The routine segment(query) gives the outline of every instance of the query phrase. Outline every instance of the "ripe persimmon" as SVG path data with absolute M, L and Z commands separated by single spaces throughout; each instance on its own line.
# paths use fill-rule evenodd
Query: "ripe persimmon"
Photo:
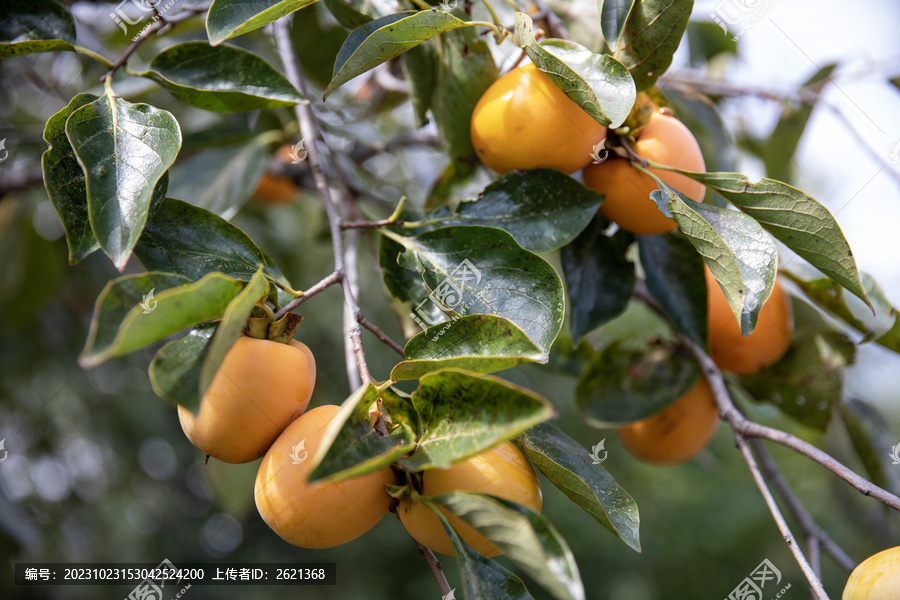
M 686 393 L 659 413 L 647 418 L 620 428 L 618 434 L 625 448 L 634 456 L 646 462 L 661 465 L 676 465 L 686 462 L 698 454 L 713 438 L 719 422 L 719 415 L 712 391 L 705 377 L 701 377 L 695 385 Z
M 870 557 L 858 565 L 851 574 L 843 592 L 842 600 L 897 600 L 900 596 L 900 547 L 894 547 L 880 552 Z
M 707 266 L 705 272 L 708 291 L 708 325 L 711 357 L 721 369 L 742 375 L 754 374 L 780 360 L 790 347 L 793 331 L 793 315 L 789 298 L 782 288 L 777 277 L 771 294 L 759 312 L 756 328 L 746 337 L 742 335 L 739 324 L 722 290 Z
M 313 466 L 311 458 L 315 455 L 326 427 L 339 410 L 340 406 L 324 405 L 309 411 L 293 422 L 274 443 L 266 454 L 258 471 L 254 493 L 257 507 L 263 520 L 284 540 L 299 547 L 317 549 L 334 547 L 356 539 L 377 524 L 388 511 L 391 501 L 385 486 L 396 482 L 393 471 L 388 467 L 357 477 L 335 482 L 307 482 Z
M 588 165 L 583 172 L 584 183 L 588 187 L 606 196 L 599 210 L 607 218 L 629 232 L 640 234 L 659 234 L 674 230 L 676 222 L 662 213 L 649 194 L 659 188 L 652 178 L 632 167 L 628 160 L 610 155 L 608 159 L 598 164 Z M 705 172 L 705 165 L 699 145 L 687 127 L 674 117 L 664 112 L 653 112 L 646 125 L 640 132 L 632 148 L 639 156 L 665 165 L 696 172 Z M 705 186 L 683 175 L 657 169 L 648 169 L 665 182 L 695 201 L 703 201 Z
M 510 442 L 504 442 L 496 447 L 455 464 L 448 468 L 425 470 L 422 475 L 422 495 L 433 496 L 452 491 L 469 491 L 493 495 L 519 503 L 539 513 L 542 507 L 541 488 L 536 473 L 522 452 Z M 455 557 L 455 550 L 450 539 L 437 516 L 424 503 L 414 502 L 407 498 L 401 501 L 398 511 L 401 522 L 413 538 L 433 551 Z M 455 529 L 469 546 L 486 557 L 501 555 L 501 550 L 474 529 L 457 517 L 440 508 Z
M 500 174 L 514 170 L 547 167 L 571 173 L 590 163 L 593 147 L 605 138 L 606 129 L 584 111 L 558 88 L 549 77 L 531 63 L 503 75 L 489 87 L 477 103 L 471 119 L 471 139 L 479 157 L 487 167 Z
M 314 388 L 316 376 L 315 360 L 307 345 L 295 340 L 286 343 L 241 336 L 227 354 L 202 399 L 196 415 L 182 405 L 178 407 L 179 418 L 184 432 L 193 444 L 210 456 L 227 463 L 246 463 L 263 456 L 282 431 L 306 410 Z

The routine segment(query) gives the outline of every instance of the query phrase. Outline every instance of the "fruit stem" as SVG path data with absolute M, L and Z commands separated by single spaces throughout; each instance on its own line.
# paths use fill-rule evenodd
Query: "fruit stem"
M 254 305 L 254 306 L 259 308 L 264 311 L 269 319 L 273 321 L 275 320 L 275 316 L 273 310 L 266 304 L 261 302 Z

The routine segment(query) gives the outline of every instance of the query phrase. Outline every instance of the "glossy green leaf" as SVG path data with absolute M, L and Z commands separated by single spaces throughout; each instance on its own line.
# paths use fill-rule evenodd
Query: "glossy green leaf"
M 535 393 L 490 375 L 475 374 L 457 369 L 446 369 L 425 375 L 420 380 L 420 387 L 412 396 L 412 402 L 420 418 L 420 437 L 414 453 L 409 458 L 402 458 L 397 462 L 407 470 L 416 471 L 433 468 L 443 468 L 475 455 L 517 435 L 526 429 L 553 417 L 554 410 L 548 401 Z
M 604 39 L 611 50 L 616 50 L 618 42 L 624 31 L 629 15 L 636 0 L 600 0 L 598 1 L 601 18 L 601 28 Z
M 863 300 L 869 302 L 862 285 L 853 254 L 836 220 L 827 209 L 817 201 L 800 190 L 779 181 L 764 179 L 756 183 L 750 183 L 748 176 L 738 173 L 694 173 L 678 171 L 715 190 L 746 214 L 752 217 L 776 238 L 814 266 Z
M 635 0 L 618 45 L 613 55 L 628 69 L 633 77 L 638 91 L 649 89 L 668 68 L 686 30 L 694 4 L 693 0 Z
M 576 406 L 588 423 L 599 428 L 622 426 L 651 416 L 661 411 L 692 388 L 700 376 L 700 369 L 688 351 L 680 347 L 674 348 L 661 345 L 641 348 L 628 348 L 620 343 L 612 343 L 595 355 L 578 380 L 575 395 Z
M 897 467 L 900 462 L 900 432 L 894 431 L 888 425 L 889 421 L 874 406 L 855 399 L 846 399 L 838 404 L 839 412 L 848 432 L 852 444 L 872 483 L 895 494 L 900 494 L 900 471 Z
M 667 191 L 666 197 L 659 189 L 650 195 L 659 205 L 664 197 L 668 199 L 668 208 L 679 227 L 704 260 L 722 289 L 745 335 L 749 335 L 755 327 L 759 311 L 771 293 L 774 283 L 778 260 L 778 251 L 776 243 L 754 218 L 741 212 L 717 208 L 694 201 L 662 184 Z
M 644 270 L 647 289 L 672 325 L 702 348 L 708 347 L 707 291 L 702 259 L 685 237 L 671 234 L 649 236 L 637 236 L 641 264 Z
M 244 49 L 229 45 L 211 46 L 203 41 L 191 41 L 170 46 L 155 56 L 146 71 L 142 75 L 157 82 L 182 102 L 201 109 L 227 113 L 288 106 L 303 102 L 302 98 L 285 77 L 258 55 Z
M 391 372 L 391 379 L 395 381 L 416 379 L 430 372 L 449 367 L 454 367 L 478 373 L 491 373 L 529 362 L 546 363 L 548 358 L 521 329 L 507 319 L 493 315 L 468 315 L 446 323 L 433 326 L 411 338 L 405 348 L 406 359 L 394 367 Z
M 430 293 L 413 307 L 414 315 L 428 325 L 438 324 L 428 321 L 436 307 L 445 320 L 455 315 L 472 314 L 494 314 L 512 321 L 546 354 L 561 328 L 564 310 L 562 283 L 553 267 L 540 257 L 524 249 L 504 230 L 484 227 L 447 227 L 408 238 L 383 231 L 385 235 L 394 235 L 393 240 L 406 249 L 396 260 L 409 271 L 420 270 Z
M 488 41 L 480 37 L 474 28 L 469 27 L 446 33 L 435 40 L 438 46 L 436 83 L 432 101 L 432 113 L 441 138 L 451 160 L 469 160 L 476 154 L 471 139 L 471 121 L 474 108 L 482 96 L 500 75 L 495 63 Z
M 214 0 L 209 9 L 206 20 L 206 29 L 210 45 L 217 46 L 227 39 L 241 35 L 262 27 L 280 18 L 311 4 L 317 0 Z
M 796 333 L 786 354 L 779 362 L 757 374 L 743 377 L 742 382 L 749 392 L 758 400 L 766 400 L 774 404 L 785 413 L 806 425 L 825 431 L 830 421 L 833 407 L 843 396 L 843 370 L 854 361 L 855 345 L 843 334 L 832 331 L 805 331 Z
M 99 248 L 90 226 L 84 173 L 65 134 L 65 121 L 77 109 L 96 100 L 97 96 L 89 94 L 77 94 L 68 105 L 55 114 L 47 121 L 43 135 L 44 139 L 49 146 L 42 156 L 43 180 L 51 201 L 64 227 L 69 255 L 69 264 L 75 264 Z
M 269 157 L 266 138 L 258 137 L 240 143 L 225 145 L 202 151 L 176 163 L 170 171 L 171 181 L 169 195 L 174 198 L 182 198 L 227 220 L 234 216 L 249 199 L 266 170 Z
M 200 375 L 216 330 L 216 323 L 200 325 L 191 329 L 186 336 L 167 343 L 157 352 L 149 367 L 149 379 L 154 392 L 161 398 L 174 405 L 182 405 L 195 412 L 199 409 L 200 395 Z
M 566 542 L 546 518 L 521 505 L 492 496 L 468 492 L 451 492 L 428 498 L 431 502 L 446 509 L 464 521 L 501 549 L 505 555 L 556 598 L 560 600 L 584 600 L 585 594 L 576 562 Z
M 66 121 L 65 133 L 85 174 L 88 211 L 91 229 L 101 248 L 113 261 L 117 269 L 123 270 L 147 221 L 154 189 L 174 161 L 181 145 L 181 130 L 173 115 L 166 111 L 144 104 L 132 104 L 107 93 L 96 100 L 73 111 Z
M 389 465 L 416 447 L 416 417 L 411 401 L 387 389 L 381 393 L 383 407 L 392 420 L 387 426 L 389 435 L 382 436 L 373 429 L 369 417 L 370 407 L 379 400 L 379 393 L 371 383 L 362 387 L 343 403 L 340 410 L 325 429 L 316 454 L 313 458 L 315 467 L 308 477 L 310 481 L 330 480 L 335 481 L 361 476 Z
M 51 0 L 5 0 L 0 7 L 0 58 L 5 58 L 40 52 L 73 50 L 76 34 L 74 21 L 68 10 L 58 2 Z
M 466 26 L 465 22 L 452 15 L 436 10 L 421 10 L 396 13 L 376 19 L 352 31 L 340 51 L 335 63 L 333 77 L 325 92 L 325 98 L 343 84 L 359 75 L 364 73 L 418 45 L 425 41 L 442 33 Z
M 471 225 L 501 228 L 511 234 L 522 247 L 533 252 L 548 252 L 562 247 L 571 242 L 588 226 L 603 200 L 603 196 L 591 190 L 569 176 L 554 169 L 541 168 L 511 172 L 487 186 L 477 199 L 460 203 L 454 212 L 442 208 L 425 217 L 429 226 L 444 227 L 458 225 Z
M 524 13 L 516 13 L 516 24 L 513 36 L 515 41 L 526 53 L 535 65 L 548 76 L 571 99 L 600 124 L 612 128 L 619 127 L 625 120 L 633 107 L 636 97 L 634 81 L 626 68 L 617 60 L 609 55 L 595 54 L 583 46 L 572 41 L 551 39 L 538 43 L 534 36 L 532 19 Z
M 199 281 L 193 282 L 182 276 L 169 273 L 150 272 L 145 274 L 123 276 L 108 283 L 97 299 L 86 345 L 78 360 L 82 367 L 92 367 L 112 358 L 118 357 L 163 339 L 187 327 L 222 317 L 229 303 L 242 291 L 242 283 L 219 273 L 211 273 Z
M 864 303 L 856 297 L 847 295 L 844 288 L 831 279 L 821 278 L 813 280 L 803 280 L 787 270 L 783 274 L 797 285 L 814 304 L 842 320 L 865 335 L 863 342 L 875 340 L 880 344 L 900 353 L 900 336 L 895 331 L 898 320 L 896 311 L 875 279 L 866 273 L 861 273 L 861 282 L 868 298 L 875 309 L 875 313 Z
M 633 295 L 635 280 L 634 264 L 627 259 L 625 254 L 635 237 L 621 229 L 610 238 L 603 233 L 610 224 L 601 216 L 597 215 L 592 223 L 571 243 L 562 249 L 560 256 L 571 307 L 570 323 L 573 340 L 577 342 L 581 337 L 622 313 L 625 309 Z
M 240 229 L 210 212 L 179 200 L 167 198 L 147 226 L 134 252 L 148 270 L 173 272 L 195 280 L 211 272 L 220 272 L 240 280 L 249 281 L 256 272 L 259 264 L 263 264 L 267 275 L 272 279 L 286 283 L 280 271 L 269 256 L 254 244 L 252 240 Z
M 431 504 L 429 507 L 440 521 L 451 540 L 456 552 L 456 558 L 465 592 L 465 600 L 534 600 L 521 580 L 498 563 L 482 555 L 471 548 L 453 528 L 444 514 Z
M 595 464 L 589 452 L 557 428 L 549 423 L 543 423 L 526 431 L 515 440 L 526 456 L 549 480 L 569 498 L 635 551 L 641 552 L 639 532 L 640 519 L 636 502 L 600 464 Z
M 808 80 L 800 87 L 804 92 L 816 94 L 810 102 L 805 99 L 802 103 L 786 105 L 778 122 L 769 139 L 765 149 L 762 154 L 766 165 L 766 173 L 769 178 L 781 181 L 789 181 L 792 177 L 792 160 L 813 110 L 818 99 L 818 94 L 829 80 L 837 65 L 831 64 L 821 68 Z
M 361 26 L 373 20 L 371 16 L 363 12 L 369 3 L 364 0 L 351 0 L 349 3 L 342 0 L 323 0 L 323 3 L 335 19 L 343 26 L 349 29 L 353 29 Z

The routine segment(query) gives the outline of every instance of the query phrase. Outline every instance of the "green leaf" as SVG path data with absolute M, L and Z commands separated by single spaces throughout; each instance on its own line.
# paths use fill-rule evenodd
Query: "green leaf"
M 548 352 L 561 327 L 564 311 L 562 283 L 556 271 L 542 258 L 520 247 L 509 234 L 499 229 L 483 227 L 448 227 L 410 237 L 406 237 L 382 231 L 407 250 L 399 255 L 400 266 L 421 271 L 430 292 L 413 310 L 417 316 L 432 325 L 438 324 L 429 320 L 436 307 L 445 320 L 453 315 L 472 314 L 494 314 L 512 321 L 544 352 Z
M 347 30 L 338 23 L 333 23 L 319 3 L 308 6 L 293 15 L 290 35 L 291 41 L 304 73 L 308 80 L 318 88 L 324 88 L 331 80 L 333 66 L 338 53 L 348 34 Z
M 857 298 L 846 294 L 844 289 L 836 282 L 830 279 L 821 278 L 807 281 L 800 278 L 788 271 L 784 271 L 785 276 L 795 283 L 814 304 L 842 320 L 865 335 L 862 343 L 874 340 L 896 352 L 900 352 L 900 335 L 893 333 L 897 323 L 897 311 L 893 308 L 885 294 L 874 278 L 866 273 L 861 273 L 861 282 L 868 298 L 875 309 L 875 314 L 867 305 Z
M 510 233 L 522 247 L 533 252 L 549 252 L 569 244 L 588 226 L 603 200 L 603 196 L 586 187 L 571 177 L 554 169 L 539 168 L 508 173 L 485 188 L 476 200 L 461 202 L 453 213 L 441 208 L 427 217 L 426 221 L 433 226 L 444 227 L 458 225 L 497 227 Z
M 154 188 L 174 161 L 181 145 L 181 131 L 173 115 L 166 111 L 144 104 L 132 104 L 107 93 L 96 100 L 73 111 L 66 121 L 65 133 L 85 174 L 88 213 L 92 231 L 102 249 L 113 261 L 117 269 L 123 270 L 147 221 Z
M 170 196 L 174 198 L 187 198 L 191 204 L 207 210 L 227 220 L 234 216 L 241 207 L 248 201 L 262 176 L 266 172 L 269 155 L 267 141 L 262 135 L 253 139 L 239 143 L 221 146 L 197 153 L 184 160 L 177 161 L 170 171 L 171 179 Z
M 343 26 L 349 29 L 353 29 L 361 26 L 373 20 L 373 18 L 363 12 L 365 5 L 369 2 L 362 2 L 358 0 L 348 3 L 341 0 L 324 0 L 324 4 L 335 19 Z
M 526 456 L 547 478 L 569 498 L 630 547 L 640 553 L 639 524 L 640 520 L 636 502 L 614 479 L 602 465 L 594 463 L 589 452 L 550 423 L 543 423 L 526 431 L 515 440 Z
M 636 96 L 634 81 L 625 66 L 611 56 L 595 54 L 583 46 L 572 41 L 551 39 L 538 44 L 534 36 L 532 19 L 524 13 L 516 13 L 514 40 L 526 53 L 535 65 L 543 72 L 572 100 L 600 124 L 612 128 L 618 127 L 625 121 L 635 102 Z
M 355 77 L 370 70 L 433 37 L 451 30 L 467 26 L 465 22 L 449 14 L 436 10 L 421 10 L 396 13 L 376 19 L 352 31 L 340 51 L 336 60 L 332 79 L 325 91 L 324 98 L 330 95 L 334 90 Z
M 217 324 L 211 323 L 200 325 L 191 329 L 186 336 L 167 343 L 157 352 L 149 367 L 149 377 L 152 388 L 159 397 L 174 405 L 182 405 L 195 412 L 199 407 L 200 397 L 200 375 L 215 333 Z
M 774 283 L 778 259 L 777 244 L 753 217 L 736 211 L 721 209 L 694 201 L 664 184 L 667 196 L 660 191 L 655 191 L 650 195 L 659 205 L 664 197 L 669 199 L 668 206 L 675 221 L 704 260 L 722 289 L 739 323 L 743 334 L 748 335 L 753 331 L 761 308 L 771 293 Z
M 193 282 L 182 276 L 169 273 L 152 272 L 136 275 L 127 275 L 109 282 L 97 299 L 86 345 L 78 360 L 82 367 L 92 367 L 112 358 L 118 357 L 163 339 L 186 327 L 221 317 L 229 304 L 240 292 L 243 287 L 241 283 L 220 273 L 211 273 L 199 281 Z
M 147 226 L 134 251 L 147 270 L 165 271 L 175 273 L 196 280 L 211 272 L 219 272 L 240 280 L 249 281 L 256 272 L 259 264 L 263 264 L 266 275 L 272 280 L 287 283 L 271 258 L 263 251 L 240 229 L 210 212 L 173 198 L 167 198 Z
M 895 494 L 900 494 L 900 470 L 896 466 L 896 461 L 900 462 L 900 433 L 890 430 L 887 425 L 888 421 L 875 407 L 855 399 L 846 399 L 838 404 L 840 414 L 849 434 L 851 442 L 863 465 L 872 483 Z
M 573 341 L 577 343 L 581 337 L 622 313 L 633 295 L 635 280 L 634 265 L 626 257 L 626 252 L 635 237 L 621 229 L 610 238 L 603 233 L 610 224 L 601 216 L 597 215 L 592 223 L 573 242 L 562 249 L 560 256 L 571 306 L 570 324 Z
M 456 552 L 456 558 L 464 588 L 466 600 L 534 600 L 521 580 L 498 563 L 483 556 L 471 548 L 453 528 L 447 518 L 441 511 L 430 505 L 429 507 L 439 519 L 452 542 Z
M 705 350 L 708 346 L 707 290 L 702 259 L 685 237 L 673 234 L 637 236 L 641 264 L 645 273 L 645 280 L 648 291 L 673 326 Z
M 414 114 L 416 127 L 420 128 L 428 124 L 427 112 L 431 109 L 437 84 L 438 58 L 433 47 L 432 44 L 422 44 L 411 49 L 402 55 L 401 62 L 409 89 L 409 96 Z
M 430 372 L 449 367 L 454 367 L 478 373 L 489 373 L 502 370 L 528 362 L 546 363 L 549 357 L 537 347 L 521 329 L 507 319 L 493 315 L 467 315 L 450 322 L 431 327 L 410 339 L 405 348 L 406 359 L 394 367 L 391 372 L 391 379 L 395 381 L 416 379 Z
M 584 600 L 585 594 L 576 562 L 564 539 L 546 518 L 523 506 L 497 497 L 468 492 L 449 492 L 427 499 L 448 510 L 474 528 L 503 551 L 516 564 L 558 600 Z
M 217 46 L 227 39 L 241 35 L 262 27 L 280 18 L 311 4 L 317 0 L 214 0 L 209 9 L 206 20 L 206 29 L 210 45 Z
M 601 18 L 601 28 L 604 39 L 611 50 L 616 50 L 619 40 L 623 33 L 629 15 L 636 0 L 599 0 L 599 7 Z
M 42 156 L 42 167 L 44 183 L 51 201 L 64 227 L 69 254 L 69 263 L 74 265 L 100 247 L 91 230 L 89 217 L 84 173 L 65 134 L 65 121 L 77 109 L 96 100 L 96 96 L 89 94 L 78 94 L 61 110 L 47 120 L 43 136 L 49 147 Z
M 471 121 L 474 108 L 482 96 L 498 77 L 499 73 L 487 41 L 481 38 L 472 27 L 446 33 L 435 40 L 439 47 L 437 66 L 436 85 L 432 99 L 432 111 L 437 129 L 452 160 L 470 159 L 476 152 L 471 140 Z
M 842 369 L 853 363 L 856 346 L 843 334 L 832 331 L 806 331 L 795 334 L 786 355 L 773 366 L 757 374 L 743 377 L 741 382 L 756 399 L 769 401 L 793 418 L 806 425 L 825 432 L 831 419 L 832 407 L 841 400 L 843 393 Z
M 791 162 L 818 98 L 818 94 L 829 80 L 837 65 L 832 63 L 821 68 L 808 80 L 801 86 L 801 90 L 815 94 L 811 101 L 805 100 L 797 105 L 787 104 L 784 109 L 780 119 L 772 133 L 763 152 L 766 168 L 766 173 L 769 178 L 781 181 L 790 180 L 792 173 Z
M 638 91 L 643 91 L 653 86 L 658 78 L 667 70 L 686 30 L 693 7 L 693 0 L 635 0 L 613 56 L 621 62 L 630 72 L 633 77 Z
M 779 181 L 764 179 L 756 183 L 750 183 L 748 176 L 738 173 L 696 173 L 678 171 L 715 190 L 746 214 L 752 217 L 776 238 L 814 266 L 866 302 L 871 305 L 863 289 L 853 254 L 836 220 L 826 208 L 817 201 L 800 190 Z
M 690 65 L 697 67 L 702 67 L 704 62 L 708 62 L 720 54 L 726 53 L 734 55 L 738 54 L 737 43 L 733 36 L 724 35 L 720 26 L 713 22 L 707 22 L 693 21 L 688 24 L 687 28 L 688 46 L 690 50 Z
M 618 342 L 609 345 L 594 356 L 578 380 L 575 395 L 576 406 L 588 423 L 598 428 L 617 427 L 647 418 L 664 410 L 667 406 L 690 390 L 697 383 L 701 370 L 688 351 L 681 347 L 672 348 L 660 345 L 633 349 Z
M 309 481 L 329 480 L 336 481 L 364 475 L 389 465 L 416 447 L 416 416 L 410 400 L 399 395 L 388 389 L 381 393 L 384 408 L 393 421 L 388 425 L 388 435 L 382 436 L 373 429 L 369 419 L 370 407 L 379 400 L 379 393 L 370 382 L 358 390 L 343 403 L 340 410 L 325 428 L 317 454 L 313 459 L 316 466 L 309 475 Z
M 515 436 L 526 429 L 553 417 L 554 411 L 549 402 L 535 393 L 490 375 L 481 375 L 456 369 L 446 369 L 425 375 L 420 380 L 420 387 L 412 396 L 412 401 L 420 418 L 420 436 L 415 452 L 409 457 L 396 461 L 405 468 L 414 472 L 434 468 L 443 468 L 480 453 Z
M 149 65 L 149 69 L 141 75 L 157 82 L 182 102 L 201 109 L 226 113 L 290 106 L 305 101 L 287 79 L 258 55 L 238 47 L 228 45 L 212 46 L 203 41 L 190 41 L 170 46 L 155 56 Z
M 59 3 L 51 0 L 5 0 L 0 7 L 0 58 L 5 58 L 40 52 L 73 50 L 76 36 L 74 20 L 66 8 Z

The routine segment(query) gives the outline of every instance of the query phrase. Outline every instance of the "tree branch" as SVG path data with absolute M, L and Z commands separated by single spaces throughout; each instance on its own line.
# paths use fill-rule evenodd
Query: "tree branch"
M 405 353 L 403 348 L 384 333 L 361 314 L 358 315 L 358 320 L 360 324 L 371 332 L 381 341 L 390 347 L 403 357 L 405 358 Z
M 423 555 L 432 571 L 438 583 L 442 596 L 447 596 L 451 591 L 449 584 L 443 571 L 442 565 L 431 550 L 416 541 L 419 552 Z
M 363 349 L 361 329 L 356 317 L 360 312 L 353 289 L 353 284 L 358 278 L 355 260 L 349 265 L 354 269 L 352 273 L 345 266 L 345 250 L 340 227 L 341 220 L 336 203 L 326 179 L 316 143 L 321 134 L 311 104 L 296 104 L 294 108 L 304 139 L 310 140 L 306 146 L 308 163 L 313 175 L 317 191 L 323 203 L 329 223 L 335 263 L 334 271 L 345 274 L 341 281 L 344 298 L 344 340 L 348 355 L 351 349 L 356 362 L 355 370 L 348 365 L 348 377 L 351 384 L 360 379 L 364 384 L 371 380 Z M 288 80 L 305 99 L 309 97 L 305 79 L 290 38 L 290 15 L 274 22 L 274 32 L 278 52 Z M 348 313 L 353 316 L 352 320 L 345 317 Z
M 334 271 L 307 290 L 302 293 L 302 295 L 293 300 L 278 311 L 275 315 L 275 321 L 279 320 L 287 314 L 312 297 L 320 293 L 332 285 L 340 282 L 344 276 L 343 272 L 338 271 Z
M 749 443 L 758 459 L 761 469 L 783 499 L 793 517 L 800 525 L 809 541 L 814 542 L 841 567 L 849 573 L 858 565 L 817 523 L 791 488 L 777 464 L 759 440 L 751 439 Z M 811 555 L 811 562 L 814 562 Z

